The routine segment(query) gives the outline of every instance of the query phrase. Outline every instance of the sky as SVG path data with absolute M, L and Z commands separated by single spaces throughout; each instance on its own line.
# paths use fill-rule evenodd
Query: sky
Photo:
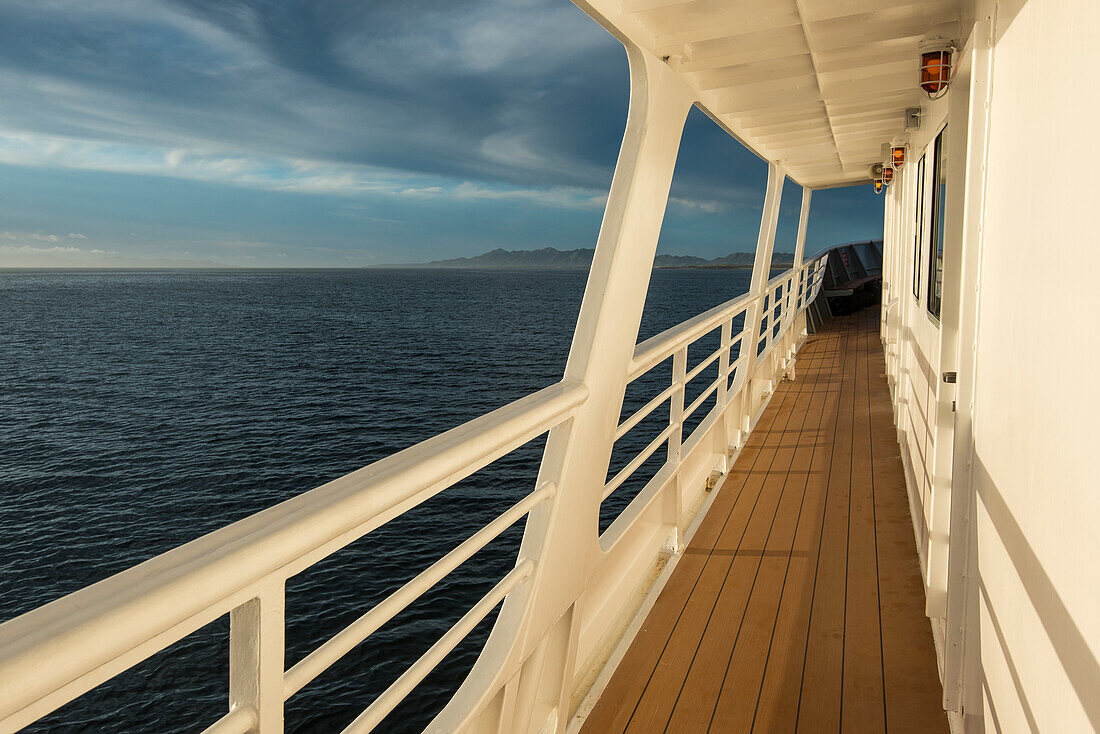
M 627 64 L 623 46 L 567 0 L 6 0 L 0 4 L 0 267 L 197 267 L 354 267 L 475 255 L 491 249 L 577 248 L 594 246 L 625 123 L 628 98 Z M 693 109 L 684 133 L 659 252 L 713 257 L 754 248 L 766 176 L 765 164 Z M 882 203 L 867 186 L 815 192 L 807 249 L 882 235 Z M 776 250 L 792 250 L 799 189 L 786 186 Z

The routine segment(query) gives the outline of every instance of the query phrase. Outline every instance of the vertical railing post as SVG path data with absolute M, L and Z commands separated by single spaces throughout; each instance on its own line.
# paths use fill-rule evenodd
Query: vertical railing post
M 802 196 L 794 257 L 792 267 L 794 272 L 797 285 L 787 300 L 787 322 L 784 327 L 784 331 L 795 326 L 799 326 L 795 323 L 798 312 L 798 297 L 804 286 L 803 265 L 811 199 L 813 190 L 807 187 L 802 187 Z
M 732 452 L 738 449 L 740 445 L 739 437 L 736 433 L 736 429 L 732 429 L 727 412 L 729 408 L 729 388 L 732 342 L 732 327 L 733 317 L 729 316 L 722 324 L 720 333 L 721 349 L 721 354 L 719 358 L 719 370 L 720 382 L 716 397 L 716 404 L 720 419 L 722 445 L 726 447 L 721 464 L 721 471 L 725 474 L 729 469 L 729 458 Z M 736 436 L 735 440 L 731 442 L 732 436 Z
M 668 442 L 668 462 L 674 466 L 679 465 L 683 435 L 683 419 L 685 398 L 686 380 L 687 346 L 685 346 L 676 352 L 673 357 L 672 372 L 672 385 L 674 389 L 670 401 L 670 425 L 672 429 Z
M 530 514 L 519 554 L 536 562 L 534 574 L 522 592 L 509 595 L 473 672 L 432 726 L 434 730 L 468 730 L 478 713 L 488 708 L 507 682 L 519 675 L 517 695 L 534 696 L 535 700 L 516 701 L 515 710 L 531 710 L 531 721 L 501 720 L 493 730 L 521 734 L 535 730 L 563 732 L 568 721 L 578 652 L 579 632 L 585 622 L 584 594 L 600 558 L 599 519 L 603 491 L 658 240 L 686 116 L 696 98 L 683 79 L 660 58 L 636 46 L 626 44 L 632 84 L 628 120 L 563 380 L 586 385 L 589 396 L 570 421 L 550 431 L 537 482 L 553 482 L 560 488 L 553 500 Z M 541 667 L 525 664 L 538 654 L 546 661 Z
M 719 360 L 719 372 L 722 378 L 716 400 L 720 410 L 724 410 L 728 402 L 728 390 L 732 343 L 732 318 L 728 318 L 721 326 L 720 338 L 722 351 Z
M 767 301 L 767 308 L 764 317 L 765 327 L 764 336 L 765 352 L 771 347 L 773 339 L 774 325 L 773 323 L 778 294 L 778 289 L 769 291 Z
M 283 730 L 283 686 L 284 670 L 285 602 L 284 585 L 281 580 L 271 584 L 257 597 L 234 609 L 230 614 L 230 711 L 247 707 L 255 712 L 255 725 L 250 731 L 262 734 L 281 734 Z
M 682 499 L 683 486 L 682 475 L 678 470 L 681 463 L 687 363 L 687 348 L 686 344 L 673 355 L 672 372 L 672 383 L 674 390 L 670 399 L 669 416 L 671 431 L 667 442 L 668 462 L 676 471 L 671 491 L 667 493 L 663 503 L 662 519 L 669 527 L 669 535 L 665 545 L 667 552 L 674 553 L 679 549 L 681 541 L 681 524 L 683 512 Z
M 778 162 L 770 162 L 766 192 L 749 292 L 753 297 L 746 312 L 740 353 L 744 356 L 741 375 L 735 384 L 746 389 L 742 407 L 746 414 L 742 416 L 742 426 L 754 417 L 756 401 L 753 390 L 753 377 L 756 370 L 762 311 L 769 275 L 780 203 L 785 175 Z

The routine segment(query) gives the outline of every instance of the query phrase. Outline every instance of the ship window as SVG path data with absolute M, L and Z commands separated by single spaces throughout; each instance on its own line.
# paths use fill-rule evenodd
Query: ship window
M 928 287 L 928 310 L 936 319 L 940 319 L 942 295 L 942 275 L 945 222 L 946 168 L 946 136 L 947 128 L 945 127 L 936 138 L 934 150 L 934 161 L 932 203 L 933 240 L 929 252 Z
M 912 287 L 914 296 L 919 302 L 920 294 L 921 273 L 924 212 L 925 159 L 923 154 L 917 164 L 916 185 L 916 206 L 915 219 Z

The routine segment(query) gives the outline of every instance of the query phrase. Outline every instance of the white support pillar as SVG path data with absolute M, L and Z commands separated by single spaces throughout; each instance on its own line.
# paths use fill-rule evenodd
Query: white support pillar
M 770 161 L 766 191 L 749 293 L 755 297 L 746 312 L 739 354 L 744 358 L 740 370 L 741 374 L 736 381 L 734 392 L 745 384 L 745 400 L 743 405 L 742 430 L 751 429 L 751 422 L 756 410 L 757 400 L 752 381 L 757 365 L 757 353 L 763 309 L 763 298 L 770 275 L 771 263 L 783 185 L 785 178 L 784 171 L 778 163 Z
M 602 495 L 657 244 L 687 112 L 695 100 L 691 89 L 663 61 L 642 49 L 627 46 L 631 77 L 631 108 L 564 376 L 566 382 L 583 383 L 589 396 L 572 421 L 550 431 L 538 482 L 552 482 L 559 488 L 551 505 L 544 505 L 530 515 L 518 557 L 536 561 L 534 576 L 524 589 L 509 596 L 480 659 L 464 685 L 428 731 L 485 730 L 515 732 L 564 731 L 572 691 L 578 633 L 584 614 L 582 595 L 602 556 L 597 529 Z M 529 712 L 529 720 L 487 721 L 479 718 L 509 681 L 518 678 L 517 694 L 535 699 L 514 702 L 513 710 Z M 524 665 L 539 657 L 541 665 Z
M 813 190 L 807 187 L 802 187 L 802 196 L 798 228 L 792 269 L 796 273 L 793 283 L 793 288 L 788 290 L 785 311 L 788 315 L 788 323 L 783 330 L 790 329 L 796 319 L 798 291 L 800 287 L 805 289 L 805 285 L 801 280 L 800 270 L 803 264 L 811 199 Z

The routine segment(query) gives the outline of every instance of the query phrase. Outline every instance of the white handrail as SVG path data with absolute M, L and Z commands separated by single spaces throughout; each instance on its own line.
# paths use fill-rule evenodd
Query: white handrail
M 286 579 L 559 424 L 587 399 L 586 387 L 562 381 L 331 482 L 244 519 L 0 625 L 0 728 L 20 728 L 252 598 L 257 584 L 273 576 Z
M 730 347 L 726 345 L 722 345 L 710 355 L 692 369 L 686 373 L 685 379 L 685 383 L 690 382 L 714 363 Z
M 723 380 L 728 379 L 727 375 L 719 375 L 684 411 L 682 421 L 686 421 L 714 392 L 719 387 Z
M 288 670 L 284 678 L 284 699 L 288 699 L 416 600 L 437 583 L 534 508 L 552 496 L 555 490 L 554 484 L 546 483 L 484 527 L 327 641 Z
M 747 309 L 754 299 L 750 293 L 730 300 L 660 333 L 638 344 L 628 372 L 628 380 L 632 381 L 663 361 L 683 347 L 689 344 L 718 327 L 727 319 L 734 318 Z
M 735 318 L 747 310 L 754 300 L 752 294 L 745 294 L 714 307 L 698 315 L 645 340 L 637 345 L 628 373 L 628 381 L 632 381 L 662 362 L 676 352 L 721 325 L 725 320 Z M 790 269 L 770 279 L 765 295 L 783 280 L 790 278 L 801 272 L 809 272 L 817 276 L 821 269 L 819 264 L 826 256 L 806 262 L 798 270 Z M 744 334 L 733 336 L 736 341 Z
M 668 387 L 618 426 L 614 438 L 616 441 L 628 432 L 657 408 L 671 397 L 676 390 L 678 386 L 674 384 Z
M 364 734 L 373 730 L 442 660 L 460 642 L 469 634 L 478 623 L 518 585 L 530 576 L 535 564 L 529 559 L 524 559 L 511 571 L 403 674 L 342 732 L 346 734 Z
M 689 371 L 678 381 L 674 376 L 673 383 L 617 427 L 613 439 L 617 441 L 657 408 L 701 374 L 717 360 L 725 356 L 729 364 L 687 408 L 670 417 L 668 426 L 653 439 L 604 486 L 601 499 L 606 499 L 620 486 L 666 441 L 670 440 L 687 419 L 709 398 L 725 384 L 747 354 L 756 358 L 751 364 L 758 364 L 768 358 L 774 345 L 791 325 L 788 313 L 802 311 L 816 295 L 821 280 L 826 254 L 775 276 L 767 284 L 760 298 L 769 304 L 756 325 L 744 323 L 740 331 Z M 686 350 L 701 337 L 720 327 L 729 328 L 737 316 L 748 313 L 755 300 L 749 293 L 715 307 L 638 344 L 628 371 L 628 384 L 674 355 L 686 359 Z M 794 283 L 807 285 L 800 304 L 787 297 Z M 738 356 L 731 360 L 733 344 L 740 344 Z M 781 286 L 785 289 L 782 298 L 776 298 L 775 294 Z M 725 406 L 716 404 L 715 409 L 720 410 Z M 672 445 L 669 456 L 676 452 Z
M 614 478 L 605 485 L 601 499 L 605 499 L 617 489 L 624 482 L 668 439 L 678 424 L 670 424 L 647 445 L 641 452 L 616 474 Z

